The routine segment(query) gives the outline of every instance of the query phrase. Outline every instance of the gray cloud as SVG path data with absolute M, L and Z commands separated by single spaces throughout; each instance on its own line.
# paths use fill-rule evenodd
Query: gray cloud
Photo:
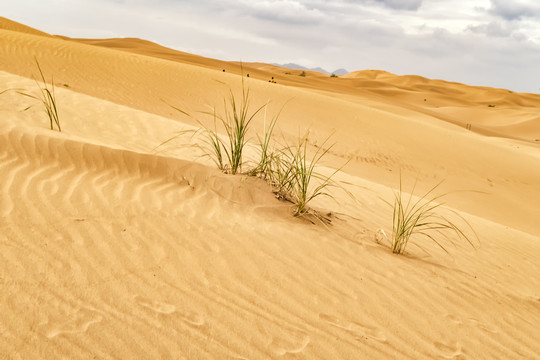
M 399 10 L 418 10 L 422 4 L 423 0 L 336 0 L 327 2 L 337 4 L 339 6 L 344 4 L 355 5 L 361 5 L 366 6 L 381 5 L 388 8 Z M 306 1 L 312 3 L 316 2 L 320 3 L 321 1 L 315 1 Z M 322 1 L 324 3 L 326 1 Z
M 377 2 L 381 3 L 390 8 L 401 10 L 418 10 L 422 4 L 422 0 L 374 0 Z
M 506 0 L 491 0 L 492 6 L 490 12 L 495 15 L 503 18 L 507 20 L 519 20 L 526 17 L 535 18 L 540 18 L 540 6 L 537 1 L 531 2 L 533 1 L 526 2 L 522 1 Z
M 269 21 L 279 22 L 289 24 L 316 24 L 320 22 L 325 18 L 325 14 L 318 8 L 313 6 L 310 7 L 300 1 L 286 0 L 277 0 L 273 1 L 265 1 L 259 2 L 255 1 L 251 1 L 244 3 L 243 8 L 246 13 L 250 13 L 254 16 Z
M 484 34 L 491 37 L 506 37 L 510 36 L 515 33 L 518 28 L 515 24 L 509 22 L 503 21 L 493 21 L 485 24 L 475 25 L 468 25 L 467 30 L 480 34 Z

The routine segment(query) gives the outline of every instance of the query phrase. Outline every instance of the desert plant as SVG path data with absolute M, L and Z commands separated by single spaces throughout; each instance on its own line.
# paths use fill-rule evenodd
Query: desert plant
M 308 136 L 299 137 L 298 143 L 294 146 L 286 145 L 276 150 L 270 145 L 274 129 L 281 110 L 265 128 L 264 138 L 259 137 L 260 157 L 254 168 L 247 173 L 253 176 L 259 176 L 271 184 L 277 197 L 292 202 L 295 206 L 294 214 L 298 216 L 308 213 L 308 203 L 318 196 L 333 196 L 326 190 L 333 186 L 344 188 L 331 179 L 342 167 L 336 170 L 329 176 L 324 176 L 316 170 L 322 159 L 332 147 L 325 148 L 328 138 L 317 149 L 312 157 L 308 159 Z M 201 132 L 205 135 L 204 151 L 213 159 L 220 170 L 234 174 L 240 172 L 243 162 L 243 151 L 248 141 L 247 133 L 252 121 L 257 114 L 269 104 L 264 104 L 251 111 L 249 90 L 245 86 L 242 78 L 242 96 L 239 101 L 230 90 L 229 102 L 224 100 L 225 115 L 218 115 L 215 108 L 210 112 L 202 113 L 212 116 L 214 121 L 214 127 L 210 128 L 197 119 L 201 126 L 200 130 L 181 131 L 171 138 L 161 143 L 159 147 L 188 132 L 194 135 Z M 221 138 L 218 134 L 218 123 L 225 129 L 226 137 Z M 174 109 L 188 116 L 191 116 L 179 108 L 169 105 Z
M 219 115 L 215 107 L 210 111 L 200 112 L 213 118 L 213 127 L 209 127 L 197 119 L 201 129 L 192 131 L 182 131 L 158 145 L 154 150 L 184 134 L 189 133 L 193 136 L 201 132 L 205 135 L 205 145 L 201 148 L 208 156 L 212 157 L 218 168 L 225 172 L 229 172 L 234 175 L 242 170 L 244 148 L 248 141 L 248 131 L 252 121 L 259 112 L 268 105 L 266 103 L 251 111 L 250 94 L 250 90 L 245 86 L 243 76 L 242 79 L 242 93 L 239 100 L 230 88 L 229 93 L 229 99 L 224 99 L 224 115 Z M 266 149 L 277 117 L 271 122 L 271 128 L 265 137 Z M 179 108 L 165 102 L 175 110 L 189 117 L 192 116 Z M 218 127 L 219 123 L 225 131 L 225 139 L 219 136 Z
M 449 231 L 457 235 L 458 238 L 466 240 L 470 245 L 474 247 L 472 241 L 458 225 L 447 217 L 438 212 L 444 204 L 436 202 L 448 194 L 433 195 L 436 189 L 440 186 L 442 182 L 438 183 L 417 200 L 413 201 L 413 194 L 415 190 L 417 182 L 414 185 L 408 199 L 404 200 L 404 195 L 402 189 L 402 180 L 400 176 L 400 184 L 399 189 L 394 195 L 394 204 L 384 201 L 388 204 L 393 207 L 393 219 L 391 244 L 392 252 L 398 254 L 403 254 L 407 245 L 412 237 L 425 237 L 431 240 L 443 250 L 448 253 L 446 249 L 435 236 L 437 234 L 449 241 L 452 241 L 446 231 Z M 462 220 L 467 227 L 476 235 L 469 222 L 456 212 L 451 210 L 447 210 Z
M 256 164 L 254 168 L 250 170 L 249 175 L 252 176 L 262 176 L 265 180 L 268 176 L 270 171 L 272 158 L 273 155 L 270 148 L 269 148 L 272 135 L 277 119 L 276 118 L 270 122 L 269 127 L 265 131 L 265 135 L 262 139 L 257 135 L 259 142 L 259 148 L 260 154 L 258 163 Z
M 307 72 L 303 71 L 299 74 L 299 76 L 304 77 L 306 77 L 306 73 Z
M 223 153 L 222 149 L 226 149 L 225 144 L 221 139 L 218 134 L 217 127 L 217 123 L 215 111 L 214 110 L 213 116 L 214 128 L 212 129 L 203 126 L 204 128 L 204 133 L 206 137 L 206 143 L 211 151 L 214 155 L 214 161 L 219 169 L 226 172 L 226 166 L 224 162 Z
M 333 146 L 325 147 L 331 136 L 326 139 L 310 158 L 308 154 L 308 139 L 307 135 L 298 138 L 297 143 L 293 145 L 285 144 L 278 148 L 270 148 L 269 144 L 277 117 L 272 120 L 266 132 L 264 142 L 260 140 L 261 153 L 260 162 L 252 171 L 251 175 L 257 175 L 263 178 L 273 187 L 273 191 L 278 199 L 289 201 L 294 204 L 294 215 L 299 216 L 310 213 L 327 224 L 328 219 L 309 209 L 308 205 L 315 197 L 324 196 L 333 197 L 327 190 L 331 187 L 338 187 L 354 198 L 354 196 L 339 183 L 333 181 L 332 177 L 343 168 L 346 164 L 334 171 L 330 176 L 326 176 L 316 171 L 321 161 Z
M 330 77 L 332 78 L 336 78 L 339 77 L 335 74 L 331 74 Z
M 43 73 L 37 58 L 35 58 L 36 63 L 43 83 L 43 87 L 40 86 L 36 79 L 36 83 L 40 89 L 41 93 L 41 99 L 33 95 L 22 92 L 18 92 L 22 95 L 39 100 L 41 101 L 44 107 L 50 122 L 50 129 L 54 131 L 54 124 L 61 133 L 61 128 L 58 114 L 55 95 L 54 88 L 55 88 L 53 79 L 51 76 L 51 88 L 49 88 L 46 81 Z
M 342 167 L 336 170 L 331 175 L 326 176 L 316 171 L 316 169 L 325 155 L 329 152 L 332 146 L 324 147 L 330 138 L 330 136 L 319 146 L 313 155 L 309 160 L 307 150 L 308 140 L 307 135 L 298 139 L 298 144 L 291 146 L 286 146 L 281 151 L 281 155 L 278 159 L 278 184 L 280 187 L 280 191 L 286 199 L 290 200 L 295 206 L 294 215 L 299 216 L 305 214 L 308 210 L 308 204 L 317 197 L 322 196 L 334 197 L 327 190 L 329 187 L 338 186 L 332 179 L 335 174 L 340 171 Z
M 273 191 L 277 198 L 293 202 L 292 191 L 294 180 L 294 174 L 295 172 L 293 164 L 287 153 L 283 150 L 272 151 L 268 157 L 268 166 L 266 175 L 266 179 L 274 189 Z
M 259 143 L 259 151 L 260 153 L 258 162 L 249 173 L 250 176 L 260 176 L 266 180 L 270 180 L 273 166 L 276 166 L 279 161 L 277 152 L 270 147 L 272 137 L 275 126 L 283 108 L 274 116 L 266 128 L 266 111 L 267 107 L 265 105 L 264 124 L 265 133 L 262 139 L 258 134 L 257 136 Z
M 224 100 L 225 115 L 223 116 L 217 114 L 215 110 L 211 114 L 214 118 L 214 129 L 206 128 L 206 133 L 210 140 L 215 155 L 223 170 L 230 171 L 233 175 L 240 171 L 243 163 L 243 150 L 248 140 L 247 133 L 252 120 L 266 105 L 265 103 L 250 113 L 250 94 L 249 89 L 246 89 L 242 79 L 242 96 L 238 102 L 231 89 L 230 93 L 229 104 L 229 108 Z M 219 137 L 217 131 L 217 123 L 216 118 L 221 123 L 225 130 L 228 142 L 222 141 Z M 223 163 L 226 157 L 227 164 Z

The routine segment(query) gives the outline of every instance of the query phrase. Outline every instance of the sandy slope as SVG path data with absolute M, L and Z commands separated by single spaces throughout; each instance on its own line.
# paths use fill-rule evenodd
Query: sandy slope
M 263 181 L 220 173 L 183 137 L 169 147 L 154 148 L 176 131 L 193 129 L 194 120 L 174 112 L 163 100 L 193 114 L 211 104 L 219 107 L 230 86 L 239 91 L 238 65 L 223 63 L 185 54 L 183 59 L 140 40 L 114 40 L 114 49 L 36 34 L 6 19 L 0 19 L 1 88 L 19 88 L 37 94 L 34 81 L 13 74 L 36 77 L 35 55 L 48 75 L 54 75 L 64 132 L 48 131 L 46 117 L 36 102 L 11 91 L 0 94 L 0 286 L 0 350 L 1 358 L 95 358 L 254 359 L 277 358 L 330 359 L 394 358 L 407 359 L 530 359 L 540 357 L 540 343 L 535 335 L 540 318 L 540 232 L 539 219 L 540 149 L 532 138 L 538 134 L 538 96 L 423 79 L 367 70 L 334 80 L 311 72 L 304 78 L 264 64 L 244 64 L 251 75 L 248 83 L 256 105 L 270 100 L 269 116 L 286 104 L 280 119 L 280 129 L 288 140 L 309 128 L 311 144 L 320 144 L 333 129 L 336 144 L 326 165 L 335 168 L 352 157 L 340 179 L 354 184 L 355 201 L 338 192 L 337 203 L 324 198 L 313 205 L 322 211 L 333 211 L 331 227 L 290 217 L 290 206 L 275 199 Z M 375 229 L 391 227 L 391 212 L 380 198 L 390 199 L 401 167 L 407 185 L 419 177 L 420 187 L 427 188 L 444 178 L 446 190 L 470 189 L 485 193 L 456 193 L 447 202 L 469 219 L 480 237 L 475 249 L 459 243 L 446 254 L 431 243 L 422 244 L 427 253 L 411 245 L 408 256 L 393 256 L 386 245 L 373 241 Z M 465 123 L 485 129 L 476 133 L 455 125 Z M 485 137 L 487 131 L 497 131 L 507 137 Z M 279 84 L 266 82 L 273 75 Z

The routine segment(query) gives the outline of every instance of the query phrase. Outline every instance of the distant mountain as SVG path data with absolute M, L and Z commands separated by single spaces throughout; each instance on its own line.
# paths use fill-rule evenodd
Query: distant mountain
M 286 68 L 298 70 L 302 70 L 315 71 L 327 74 L 344 75 L 350 73 L 345 69 L 341 68 L 336 70 L 332 72 L 329 72 L 324 69 L 319 67 L 313 68 L 309 68 L 293 63 L 281 64 L 273 63 L 272 65 L 278 66 Z
M 336 75 L 345 75 L 349 73 L 350 72 L 345 69 L 342 68 L 338 69 L 333 72 L 332 73 Z

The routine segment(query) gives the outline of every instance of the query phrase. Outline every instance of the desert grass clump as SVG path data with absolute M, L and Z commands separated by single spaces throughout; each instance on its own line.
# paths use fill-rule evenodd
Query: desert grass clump
M 406 200 L 402 190 L 402 181 L 400 177 L 400 184 L 399 191 L 395 192 L 393 204 L 387 202 L 393 209 L 393 222 L 391 244 L 392 252 L 398 254 L 403 254 L 409 242 L 413 238 L 425 237 L 429 239 L 439 246 L 443 250 L 448 253 L 447 249 L 443 245 L 439 240 L 439 236 L 451 242 L 452 240 L 448 232 L 455 234 L 460 239 L 466 240 L 473 248 L 474 246 L 469 236 L 454 222 L 446 216 L 440 214 L 441 207 L 444 203 L 438 203 L 439 200 L 449 194 L 434 195 L 435 190 L 440 186 L 442 182 L 438 183 L 417 200 L 413 200 L 413 194 L 416 187 L 416 181 L 408 198 Z M 447 210 L 457 217 L 476 235 L 469 222 L 456 212 L 451 210 Z
M 294 183 L 294 172 L 295 174 L 294 164 L 291 160 L 288 153 L 284 151 L 284 148 L 279 150 L 275 150 L 270 153 L 267 171 L 264 177 L 273 188 L 273 192 L 278 199 L 289 201 L 294 204 L 292 193 Z
M 221 116 L 215 107 L 210 111 L 203 111 L 199 113 L 212 117 L 213 121 L 213 127 L 208 126 L 198 119 L 195 119 L 200 126 L 200 129 L 191 131 L 181 131 L 174 136 L 161 143 L 156 148 L 160 147 L 181 136 L 189 132 L 193 136 L 198 135 L 202 133 L 204 137 L 204 146 L 194 145 L 201 148 L 205 155 L 213 159 L 218 168 L 224 172 L 233 174 L 234 175 L 241 172 L 244 161 L 243 157 L 244 149 L 248 142 L 248 134 L 251 124 L 254 119 L 267 105 L 267 103 L 253 109 L 250 100 L 250 90 L 245 86 L 243 76 L 242 79 L 242 92 L 240 98 L 236 97 L 231 89 L 229 91 L 229 98 L 224 98 L 224 111 Z M 271 122 L 271 128 L 267 134 L 263 143 L 268 147 L 273 128 L 276 118 Z M 190 117 L 192 116 L 179 108 L 167 103 L 172 108 L 185 115 Z M 260 168 L 251 171 L 254 175 L 265 170 Z M 226 136 L 219 136 L 220 130 L 224 130 Z M 267 160 L 262 159 L 260 163 L 263 164 Z
M 271 141 L 273 136 L 273 132 L 281 111 L 269 122 L 268 127 L 264 126 L 265 130 L 264 137 L 261 138 L 257 133 L 257 137 L 259 142 L 259 159 L 255 166 L 247 173 L 251 176 L 257 176 L 261 177 L 266 180 L 270 178 L 273 166 L 276 161 L 280 161 L 276 158 L 277 154 L 276 151 L 271 148 Z M 265 110 L 264 122 L 266 123 L 266 112 Z M 265 109 L 266 111 L 266 104 Z
M 48 116 L 51 130 L 54 130 L 54 126 L 61 132 L 60 120 L 59 119 L 56 100 L 55 93 L 55 88 L 53 79 L 51 76 L 51 87 L 49 88 L 45 79 L 44 74 L 36 57 L 35 60 L 43 83 L 43 87 L 41 87 L 36 79 L 36 83 L 41 91 L 41 97 L 37 97 L 33 95 L 21 92 L 18 92 L 22 95 L 39 100 L 41 101 Z
M 231 89 L 228 105 L 226 100 L 224 100 L 225 115 L 219 115 L 214 108 L 212 113 L 205 113 L 214 117 L 214 128 L 203 127 L 212 151 L 214 155 L 219 168 L 234 175 L 238 173 L 242 170 L 243 160 L 243 152 L 248 140 L 248 130 L 254 118 L 266 105 L 266 103 L 252 111 L 250 109 L 250 91 L 244 86 L 244 82 L 242 77 L 242 94 L 239 100 L 236 98 Z M 226 134 L 226 140 L 222 140 L 219 136 L 217 126 L 219 122 L 224 129 Z
M 308 138 L 305 136 L 299 138 L 297 144 L 293 145 L 286 145 L 278 151 L 272 152 L 269 163 L 269 181 L 273 186 L 277 197 L 290 201 L 294 204 L 294 216 L 301 216 L 309 212 L 308 204 L 314 199 L 321 196 L 333 197 L 329 191 L 329 187 L 341 187 L 331 178 L 342 169 L 338 169 L 328 176 L 324 175 L 317 170 L 322 160 L 332 147 L 324 148 L 330 137 L 326 139 L 310 158 L 308 152 Z
M 330 185 L 330 178 L 324 177 L 315 171 L 315 167 L 330 148 L 322 151 L 323 147 L 319 147 L 310 162 L 308 159 L 307 148 L 307 136 L 299 141 L 296 146 L 287 148 L 290 154 L 290 158 L 292 166 L 292 182 L 291 193 L 293 201 L 295 205 L 295 215 L 301 215 L 306 213 L 308 203 L 315 198 L 319 196 L 332 196 L 324 190 Z M 309 188 L 315 179 L 321 180 L 319 185 L 312 189 Z
M 312 200 L 320 196 L 333 196 L 326 190 L 333 186 L 340 186 L 331 179 L 341 168 L 336 170 L 329 176 L 325 176 L 316 170 L 321 161 L 332 147 L 325 148 L 329 136 L 310 158 L 308 154 L 308 136 L 300 137 L 296 145 L 274 146 L 273 135 L 281 110 L 269 123 L 268 127 L 264 126 L 265 132 L 263 137 L 257 136 L 259 141 L 259 157 L 254 166 L 246 174 L 259 177 L 267 181 L 273 188 L 274 193 L 280 199 L 288 201 L 294 204 L 294 215 L 299 216 L 306 214 L 309 210 L 308 205 Z M 197 130 L 182 131 L 171 138 L 161 143 L 159 147 L 186 133 L 194 135 L 204 134 L 203 146 L 194 145 L 201 148 L 205 154 L 213 159 L 219 169 L 227 173 L 236 174 L 242 172 L 243 158 L 244 149 L 248 143 L 248 131 L 253 120 L 262 110 L 267 108 L 268 103 L 252 108 L 250 101 L 250 91 L 246 89 L 242 78 L 242 94 L 239 100 L 230 90 L 230 98 L 224 100 L 224 115 L 219 115 L 214 107 L 211 112 L 201 112 L 213 118 L 213 127 L 208 126 L 197 120 L 201 128 Z M 173 108 L 185 115 L 191 116 L 182 110 L 169 104 Z M 219 136 L 219 130 L 225 130 L 225 136 Z

